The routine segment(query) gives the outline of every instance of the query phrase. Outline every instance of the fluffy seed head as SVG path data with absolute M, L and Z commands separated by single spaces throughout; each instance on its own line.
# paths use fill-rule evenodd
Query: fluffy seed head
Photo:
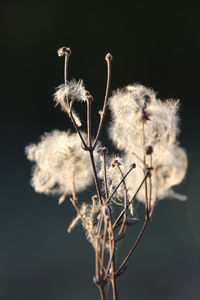
M 70 56 L 71 54 L 71 49 L 66 47 L 64 47 L 60 48 L 57 52 L 59 57 L 61 57 L 65 55 L 66 55 Z
M 65 88 L 65 84 L 58 86 L 54 95 L 54 100 L 58 106 L 58 104 L 60 104 L 63 110 L 66 111 L 67 103 L 66 97 L 69 96 L 70 100 L 85 101 L 86 101 L 88 96 L 88 92 L 85 88 L 82 80 L 79 80 L 78 83 L 75 79 L 67 83 L 67 88 Z
M 120 150 L 143 152 L 143 145 L 146 147 L 151 146 L 155 150 L 162 151 L 171 146 L 175 141 L 179 131 L 178 126 L 178 118 L 177 114 L 178 108 L 178 101 L 172 100 L 167 100 L 163 102 L 155 97 L 156 95 L 154 91 L 141 85 L 136 84 L 134 85 L 130 85 L 123 89 L 117 90 L 109 100 L 109 104 L 112 114 L 112 123 L 109 129 L 109 136 Z M 143 127 L 144 129 L 144 139 L 143 136 Z
M 162 199 L 166 197 L 173 197 L 183 201 L 183 197 L 176 193 L 170 188 L 180 183 L 184 178 L 186 173 L 187 167 L 187 157 L 185 151 L 180 147 L 174 144 L 165 151 L 159 155 L 153 156 L 152 163 L 153 168 L 151 172 L 151 200 L 153 204 L 157 199 Z M 125 164 L 129 165 L 133 160 L 137 160 L 137 172 L 132 173 L 128 176 L 126 180 L 130 198 L 132 197 L 144 178 L 144 166 L 142 162 L 134 155 L 127 153 L 125 157 Z M 144 184 L 137 195 L 137 199 L 142 202 L 145 202 L 145 189 Z M 150 181 L 147 177 L 147 182 L 148 190 L 150 190 Z M 150 166 L 150 158 L 148 157 L 147 162 Z
M 60 105 L 62 110 L 68 113 L 69 113 L 69 107 L 67 101 L 67 97 L 69 97 L 70 103 L 71 103 L 76 100 L 79 101 L 87 101 L 88 96 L 88 92 L 85 88 L 82 80 L 79 80 L 78 83 L 75 79 L 67 83 L 67 87 L 66 89 L 65 84 L 58 86 L 54 95 L 54 100 L 56 103 L 56 105 Z M 79 117 L 77 113 L 72 109 L 72 113 L 76 123 L 79 128 L 82 125 Z
M 31 184 L 37 192 L 48 194 L 58 194 L 62 195 L 62 202 L 65 195 L 72 194 L 73 188 L 77 192 L 83 191 L 87 186 L 91 184 L 93 180 L 93 175 L 90 166 L 90 162 L 88 153 L 82 149 L 79 137 L 75 134 L 71 134 L 70 131 L 64 132 L 55 130 L 50 133 L 45 133 L 38 144 L 30 144 L 26 149 L 27 158 L 35 163 Z M 84 138 L 86 138 L 85 134 L 82 133 Z

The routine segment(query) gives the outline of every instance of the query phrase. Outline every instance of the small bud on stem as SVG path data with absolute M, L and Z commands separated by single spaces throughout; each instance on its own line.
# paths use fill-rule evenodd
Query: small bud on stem
M 105 60 L 108 61 L 112 61 L 113 58 L 111 54 L 109 53 L 107 53 L 105 57 Z
M 66 56 L 64 55 L 70 56 L 71 54 L 71 49 L 66 47 L 64 47 L 60 48 L 57 52 L 59 57 Z

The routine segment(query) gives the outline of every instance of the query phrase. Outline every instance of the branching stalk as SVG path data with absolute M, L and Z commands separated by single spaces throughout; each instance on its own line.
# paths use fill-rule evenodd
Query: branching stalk
M 135 167 L 136 167 L 134 163 L 130 168 L 128 172 L 125 174 L 123 178 L 116 187 L 112 193 L 107 200 L 105 204 L 107 205 L 114 195 L 120 186 L 123 182 L 124 180 Z
M 138 188 L 135 193 L 131 200 L 132 201 L 129 201 L 127 205 L 127 210 L 137 195 L 143 185 L 147 178 L 150 173 L 150 169 L 149 168 L 143 180 Z M 125 210 L 124 208 L 116 220 L 113 225 L 113 228 L 114 230 L 117 224 L 123 216 L 125 212 Z

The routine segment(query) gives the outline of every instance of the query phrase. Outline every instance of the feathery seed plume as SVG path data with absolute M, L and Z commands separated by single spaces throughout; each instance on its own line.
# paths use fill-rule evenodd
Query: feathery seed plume
M 87 93 L 88 93 L 85 88 L 82 80 L 79 80 L 78 82 L 75 80 L 71 80 L 73 81 L 68 82 L 67 87 L 66 89 L 65 84 L 60 85 L 56 90 L 56 91 L 54 94 L 54 100 L 56 103 L 57 106 L 59 103 L 63 111 L 67 111 L 65 112 L 69 113 L 69 108 L 67 102 L 67 96 L 69 96 L 70 102 L 75 100 L 83 102 L 87 100 Z M 72 112 L 76 123 L 79 128 L 82 125 L 78 115 L 72 108 Z
M 179 132 L 178 125 L 179 119 L 177 115 L 178 107 L 178 101 L 172 100 L 168 100 L 164 102 L 156 98 L 156 95 L 154 91 L 136 83 L 135 85 L 130 85 L 121 90 L 117 90 L 109 100 L 109 104 L 112 114 L 112 123 L 109 129 L 109 133 L 110 137 L 114 143 L 119 149 L 127 151 L 133 150 L 134 152 L 137 148 L 138 155 L 141 150 L 143 153 L 143 143 L 147 146 L 152 145 L 155 151 L 158 147 L 158 151 L 164 150 L 169 147 L 175 142 L 177 133 Z M 144 127 L 145 141 L 143 141 L 142 133 L 143 125 Z
M 182 181 L 185 175 L 187 168 L 187 157 L 183 149 L 179 147 L 176 142 L 176 138 L 179 131 L 178 125 L 179 119 L 177 115 L 179 105 L 178 101 L 172 100 L 161 101 L 157 99 L 154 91 L 136 83 L 135 85 L 130 85 L 121 90 L 117 90 L 109 100 L 109 104 L 112 115 L 112 123 L 109 129 L 109 134 L 111 139 L 118 148 L 125 151 L 125 165 L 127 169 L 131 163 L 135 162 L 138 167 L 137 172 L 131 173 L 126 179 L 129 197 L 133 196 L 144 178 L 146 166 L 153 167 L 151 171 L 151 183 L 148 177 L 150 195 L 152 203 L 167 196 L 172 196 L 182 200 L 184 197 L 177 194 L 170 188 Z M 136 196 L 139 201 L 145 202 L 146 197 L 144 184 Z
M 33 176 L 31 182 L 32 185 L 37 192 L 48 194 L 61 194 L 61 202 L 64 201 L 65 196 L 69 194 L 73 194 L 73 189 L 77 192 L 82 191 L 93 182 L 93 177 L 92 170 L 89 163 L 89 156 L 87 152 L 82 149 L 80 140 L 77 134 L 71 134 L 70 131 L 64 132 L 55 130 L 50 133 L 46 133 L 43 135 L 39 144 L 30 144 L 26 149 L 27 158 L 36 163 L 33 172 Z M 86 138 L 86 134 L 82 133 L 84 138 Z

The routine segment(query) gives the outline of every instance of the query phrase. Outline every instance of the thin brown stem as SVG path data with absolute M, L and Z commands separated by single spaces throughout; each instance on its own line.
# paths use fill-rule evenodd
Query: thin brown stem
M 120 186 L 123 182 L 124 180 L 135 167 L 136 167 L 134 163 L 129 170 L 124 176 L 123 178 L 116 187 L 112 193 L 107 200 L 105 204 L 107 205 L 114 195 Z
M 68 69 L 69 57 L 71 53 L 71 50 L 68 48 L 67 47 L 65 54 L 64 74 L 65 94 L 67 94 L 66 95 L 68 111 L 68 114 L 71 120 L 76 131 L 80 138 L 85 149 L 87 149 L 88 148 L 79 129 L 77 125 L 73 116 L 72 109 L 72 103 L 70 103 L 69 95 L 68 90 L 68 80 L 67 82 L 68 76 Z
M 101 233 L 100 235 L 103 221 L 103 215 L 102 211 L 98 220 L 97 227 L 97 231 L 96 229 L 98 240 L 101 236 Z
M 116 275 L 119 275 L 123 269 L 125 265 L 130 258 L 133 253 L 135 250 L 140 241 L 147 226 L 149 221 L 149 219 L 145 219 L 144 223 L 140 232 L 134 244 L 130 250 L 128 254 L 121 264 Z
M 149 214 L 151 214 L 152 206 L 152 180 L 151 175 L 150 173 L 149 180 Z M 150 154 L 150 166 L 152 169 L 152 154 Z
M 101 300 L 105 300 L 105 296 L 104 289 L 103 285 L 97 285 L 99 289 Z
M 91 149 L 89 150 L 90 158 L 91 162 L 94 176 L 94 179 L 96 187 L 97 193 L 99 200 L 100 203 L 103 204 L 102 201 L 101 197 L 101 193 L 99 184 L 97 174 L 96 168 L 94 160 L 93 149 Z
M 88 142 L 88 146 L 91 147 L 92 147 L 91 136 L 91 105 L 92 97 L 89 95 L 87 99 L 87 126 Z
M 113 259 L 114 251 L 116 249 L 113 248 L 111 249 L 110 250 L 110 256 L 109 260 L 107 264 L 106 270 L 105 277 L 107 277 L 110 269 L 111 264 Z
M 73 116 L 73 114 L 71 108 L 69 111 L 69 115 L 71 120 L 74 127 L 82 142 L 83 148 L 84 150 L 88 150 L 88 148 L 87 144 L 86 144 L 84 139 L 81 133 L 81 132 L 78 127 Z
M 121 175 L 123 180 L 124 192 L 124 210 L 123 219 L 120 229 L 118 233 L 118 237 L 120 237 L 121 234 L 124 229 L 125 223 L 126 225 L 127 211 L 127 191 L 126 184 L 125 182 L 123 173 L 120 167 L 119 163 L 117 163 L 117 167 Z
M 101 251 L 102 249 L 101 259 L 99 259 L 100 267 L 100 275 L 102 275 L 102 270 L 103 270 L 105 274 L 106 272 L 104 265 L 104 258 L 105 246 L 106 240 L 107 228 L 107 224 L 105 218 L 104 219 L 104 234 L 102 237 L 101 231 L 103 219 L 103 214 L 102 212 L 98 221 L 97 228 L 97 237 L 98 241 L 103 238 L 103 241 Z
M 115 265 L 115 243 L 114 234 L 112 226 L 111 213 L 110 209 L 109 208 L 110 216 L 108 221 L 109 223 L 109 238 L 110 256 L 110 266 L 111 274 L 110 278 L 112 286 L 113 296 L 113 300 L 118 300 L 118 296 L 116 282 Z M 109 267 L 109 265 L 108 264 L 107 271 Z
M 65 57 L 64 72 L 64 78 L 65 86 L 66 96 L 68 108 L 70 107 L 69 94 L 67 91 L 67 85 L 68 71 L 68 67 L 69 57 L 71 53 L 72 52 L 66 52 Z
M 104 184 L 105 190 L 106 200 L 108 200 L 108 192 L 107 177 L 106 162 L 106 157 L 107 149 L 105 148 L 104 147 L 102 151 L 103 151 L 102 159 L 103 161 L 104 179 Z
M 74 170 L 72 178 L 72 196 L 74 201 L 77 201 L 77 199 L 75 187 L 75 170 Z
M 85 228 L 87 228 L 87 224 L 85 222 L 84 217 L 81 213 L 78 206 L 77 205 L 75 200 L 73 199 L 75 198 L 70 198 L 71 201 L 77 213 L 77 215 L 79 215 L 81 219 L 82 223 L 83 224 Z
M 147 181 L 145 181 L 145 216 L 148 220 L 149 218 L 149 208 L 148 193 Z M 144 122 L 143 120 L 142 127 L 142 135 L 143 151 L 144 167 L 144 171 L 145 173 L 146 165 L 146 156 L 145 141 L 145 133 L 144 126 Z
M 101 299 L 101 300 L 105 300 L 104 285 L 103 287 L 104 283 L 100 281 L 103 279 L 99 276 L 101 276 L 102 269 L 104 266 L 103 267 L 102 259 L 99 258 L 99 239 L 98 237 L 101 230 L 102 222 L 102 213 L 98 223 L 98 229 L 96 241 L 95 250 L 95 270 L 96 274 L 95 278 L 95 282 L 98 287 L 100 293 Z M 99 270 L 99 262 L 100 264 L 100 273 Z M 104 272 L 105 272 L 105 268 L 104 268 Z
M 112 227 L 112 218 L 111 211 L 110 207 L 106 206 L 104 208 L 104 218 L 108 224 L 107 228 L 109 247 L 109 251 L 110 257 L 109 261 L 107 265 L 106 272 L 104 276 L 105 280 L 109 278 L 111 282 L 113 293 L 113 300 L 118 300 L 117 289 L 116 285 L 115 266 L 115 255 L 114 257 L 115 251 L 115 244 L 114 233 Z
M 107 63 L 107 79 L 105 95 L 103 109 L 100 115 L 100 120 L 96 136 L 95 140 L 93 144 L 93 148 L 95 148 L 101 132 L 102 127 L 105 114 L 106 106 L 107 106 L 108 94 L 110 86 L 111 72 L 111 62 L 112 58 L 111 54 L 108 53 L 105 58 L 105 59 Z
M 152 200 L 152 182 L 151 177 L 147 178 L 150 180 L 148 180 L 149 182 L 149 198 L 148 196 L 149 202 L 148 206 L 149 210 L 149 216 L 152 208 L 152 202 L 151 204 Z
M 149 205 L 148 196 L 148 192 L 147 181 L 145 181 L 145 216 L 148 220 L 149 218 Z
M 98 238 L 96 238 L 95 253 L 95 263 L 96 277 L 96 282 L 99 282 L 99 265 L 98 256 L 99 250 L 98 252 L 99 244 Z
M 104 263 L 105 249 L 106 242 L 107 228 L 107 219 L 108 218 L 104 217 L 104 228 L 103 239 L 102 246 L 101 261 L 101 266 L 100 273 L 102 276 L 103 267 Z
M 136 191 L 132 199 L 131 198 L 131 202 L 130 200 L 127 205 L 127 210 L 137 195 L 143 185 L 147 178 L 150 172 L 150 170 L 149 168 L 145 176 L 144 177 L 144 178 L 140 185 Z M 125 212 L 125 210 L 124 208 L 116 220 L 113 225 L 113 229 L 116 229 L 114 228 L 118 225 L 117 224 L 123 216 Z
M 77 217 L 79 217 L 81 219 L 82 223 L 86 230 L 87 230 L 88 226 L 85 221 L 84 218 L 84 217 L 81 213 L 78 206 L 77 205 L 73 198 L 70 198 L 71 201 L 77 213 Z M 101 264 L 101 260 L 98 252 L 95 251 L 96 255 L 97 258 L 100 264 Z M 94 240 L 97 239 L 99 238 L 93 236 L 95 235 L 91 232 L 91 235 Z M 103 267 L 104 271 L 105 271 L 104 265 Z M 71 230 L 68 232 L 70 233 Z M 68 228 L 72 229 L 70 227 Z

